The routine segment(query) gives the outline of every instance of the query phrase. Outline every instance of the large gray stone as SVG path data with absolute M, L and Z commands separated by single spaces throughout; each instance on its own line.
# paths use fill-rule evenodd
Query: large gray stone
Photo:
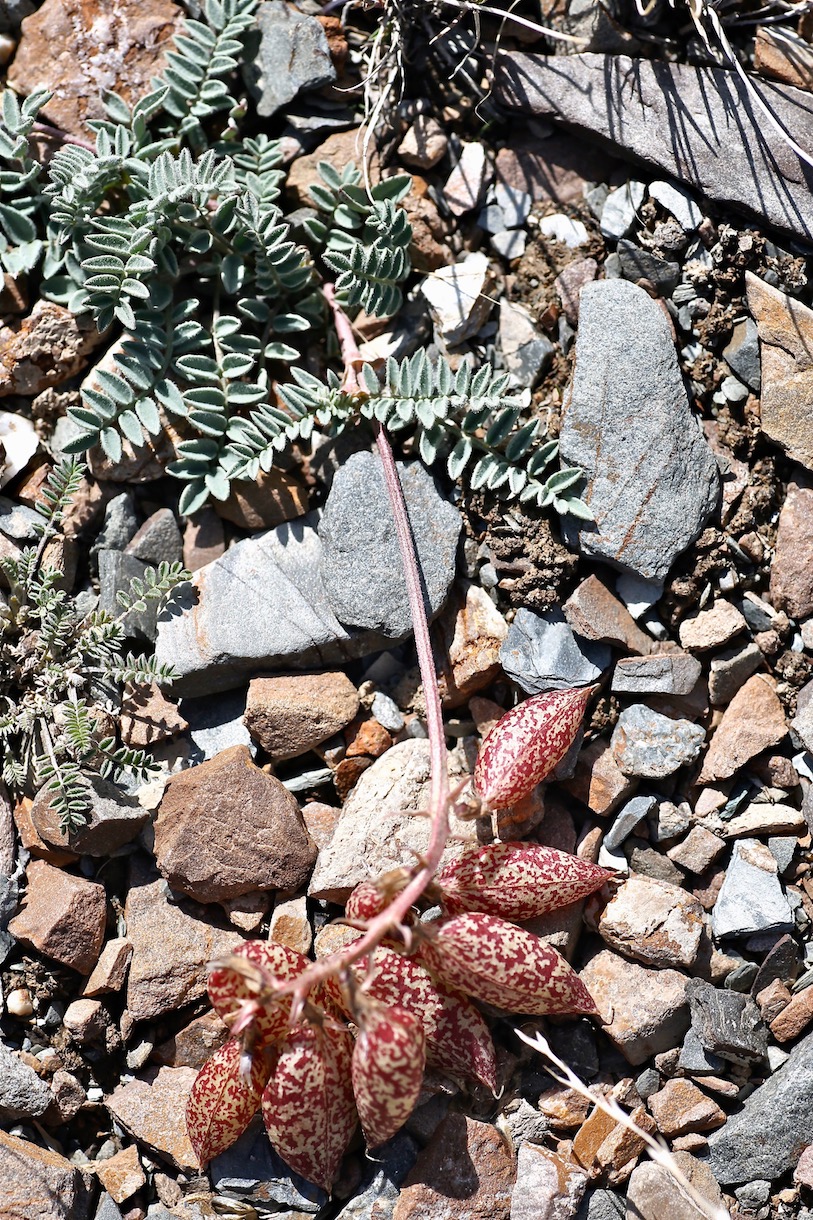
M 407 592 L 393 518 L 386 491 L 382 467 L 377 455 L 363 452 L 352 455 L 335 475 L 318 529 L 322 547 L 320 570 L 325 592 L 335 615 L 345 627 L 378 631 L 390 638 L 403 638 L 413 629 Z M 442 497 L 432 476 L 421 463 L 397 464 L 431 615 L 436 614 L 444 603 L 454 576 L 456 549 L 461 526 L 460 513 Z
M 769 124 L 736 74 L 726 70 L 588 53 L 556 57 L 508 52 L 498 55 L 495 88 L 496 99 L 508 107 L 560 120 L 581 132 L 594 135 L 620 155 L 653 164 L 712 199 L 760 217 L 775 227 L 809 239 L 813 238 L 813 172 Z M 754 87 L 792 137 L 804 148 L 809 146 L 810 96 L 805 90 L 752 79 Z
M 708 1164 L 717 1180 L 723 1185 L 736 1184 L 762 1178 L 771 1180 L 779 1177 L 796 1164 L 802 1151 L 810 1142 L 810 1114 L 813 1107 L 813 1032 L 793 1047 L 785 1064 L 747 1098 L 740 1112 L 729 1116 L 725 1126 L 710 1134 Z
M 610 663 L 611 653 L 608 645 L 577 637 L 559 608 L 540 614 L 523 607 L 518 610 L 500 650 L 500 663 L 505 673 L 530 695 L 552 690 L 587 685 L 599 679 Z
M 29 1120 L 41 1116 L 54 1098 L 47 1084 L 4 1043 L 0 1040 L 0 1120 L 10 1123 L 23 1119 Z
M 265 117 L 271 116 L 304 89 L 314 88 L 334 81 L 336 76 L 325 31 L 316 17 L 303 14 L 282 0 L 268 0 L 257 10 L 257 22 L 261 37 L 256 59 L 246 67 L 247 83 L 257 103 L 258 115 Z
M 743 839 L 735 843 L 733 855 L 712 913 L 712 929 L 715 937 L 743 936 L 756 932 L 774 931 L 781 932 L 790 931 L 793 927 L 792 911 L 779 881 L 777 863 L 767 847 L 755 839 Z
M 584 553 L 651 580 L 665 577 L 676 557 L 698 536 L 718 501 L 719 477 L 716 461 L 690 411 L 668 322 L 660 307 L 639 287 L 622 279 L 590 283 L 582 289 L 573 381 L 563 415 L 560 445 L 563 464 L 585 470 L 583 497 L 594 514 L 594 523 L 565 519 L 565 538 Z

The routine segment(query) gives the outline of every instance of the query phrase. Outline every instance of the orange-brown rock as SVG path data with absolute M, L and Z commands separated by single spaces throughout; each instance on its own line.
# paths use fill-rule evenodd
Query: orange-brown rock
M 455 1113 L 444 1119 L 436 1130 L 431 1141 L 419 1155 L 416 1164 L 405 1179 L 393 1213 L 393 1220 L 425 1220 L 430 1217 L 446 1220 L 509 1220 L 516 1169 L 513 1153 L 496 1127 Z
M 86 316 L 81 321 L 63 307 L 50 301 L 40 300 L 16 329 L 4 328 L 0 331 L 0 396 L 37 394 L 47 387 L 57 385 L 78 373 L 86 363 L 86 357 L 101 340 L 93 322 Z
M 235 481 L 231 486 L 230 495 L 226 501 L 213 503 L 215 510 L 220 517 L 246 530 L 257 530 L 271 528 L 305 514 L 308 510 L 308 491 L 298 478 L 273 466 L 270 472 L 259 471 L 256 479 Z
M 116 1153 L 110 1158 L 93 1162 L 92 1167 L 103 1187 L 116 1203 L 120 1204 L 129 1198 L 146 1183 L 146 1176 L 140 1162 L 137 1147 L 133 1144 Z
M 106 919 L 106 899 L 104 886 L 69 874 L 41 860 L 32 860 L 26 870 L 27 890 L 22 909 L 10 922 L 9 930 L 13 936 L 47 956 L 85 975 L 89 974 L 97 961 L 103 942 Z
M 252 737 L 274 758 L 283 759 L 295 757 L 308 751 L 345 727 L 359 711 L 359 696 L 355 687 L 341 670 L 325 672 L 293 674 L 253 679 L 249 685 L 244 721 Z
M 746 682 L 727 707 L 711 741 L 699 778 L 701 783 L 725 779 L 734 775 L 756 755 L 780 742 L 788 732 L 784 712 L 776 692 L 775 683 L 768 675 L 756 674 Z
M 692 1132 L 702 1132 L 721 1126 L 726 1120 L 726 1114 L 716 1102 L 689 1080 L 676 1078 L 666 1082 L 662 1088 L 648 1099 L 649 1108 L 661 1133 L 669 1139 Z
M 105 1102 L 113 1117 L 141 1143 L 145 1144 L 161 1157 L 168 1160 L 182 1170 L 198 1170 L 200 1164 L 189 1139 L 185 1123 L 178 1119 L 184 1114 L 189 1094 L 198 1073 L 192 1069 L 162 1067 L 117 1088 Z
M 80 1170 L 60 1154 L 33 1142 L 0 1131 L 0 1217 L 4 1220 L 58 1220 L 66 1216 L 74 1220 L 85 1220 L 90 1213 L 91 1196 Z
M 439 685 L 444 706 L 451 708 L 461 705 L 472 695 L 490 684 L 501 673 L 499 659 L 500 649 L 508 631 L 507 624 L 486 592 L 478 586 L 472 585 L 466 589 L 464 600 L 459 597 L 443 613 L 434 632 L 441 635 Z
M 188 723 L 179 712 L 177 704 L 166 697 L 155 683 L 148 686 L 140 686 L 127 692 L 123 698 L 120 716 L 120 728 L 124 744 L 143 748 L 171 738 L 187 729 Z

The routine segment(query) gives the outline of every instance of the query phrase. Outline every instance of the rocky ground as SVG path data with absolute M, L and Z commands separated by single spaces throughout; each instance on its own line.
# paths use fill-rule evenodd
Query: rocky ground
M 376 457 L 365 433 L 315 443 L 312 454 L 184 521 L 161 452 L 141 451 L 114 464 L 95 452 L 62 551 L 77 596 L 106 607 L 144 565 L 183 559 L 194 583 L 173 610 L 132 617 L 131 637 L 179 670 L 173 688 L 129 691 L 123 710 L 123 739 L 152 748 L 163 775 L 131 792 L 96 779 L 89 827 L 68 841 L 43 797 L 0 803 L 0 1216 L 116 1220 L 278 1215 L 370 1220 L 604 1220 L 701 1215 L 636 1138 L 551 1075 L 514 1030 L 539 1031 L 593 1091 L 613 1096 L 645 1129 L 660 1135 L 704 1198 L 748 1220 L 813 1216 L 813 873 L 813 358 L 811 170 L 753 106 L 721 54 L 705 49 L 685 13 L 657 6 L 651 18 L 612 22 L 602 7 L 550 6 L 552 22 L 586 41 L 571 55 L 529 31 L 456 22 L 417 48 L 371 172 L 410 171 L 415 270 L 402 314 L 388 323 L 356 319 L 368 360 L 416 349 L 492 360 L 516 376 L 569 464 L 582 467 L 593 524 L 531 511 L 431 475 L 406 451 L 405 489 L 432 610 L 452 778 L 470 772 L 481 735 L 519 696 L 601 682 L 583 737 L 553 778 L 520 808 L 456 827 L 456 838 L 531 838 L 618 869 L 615 888 L 535 924 L 579 969 L 604 1019 L 545 1021 L 490 1014 L 499 1051 L 500 1099 L 434 1073 L 409 1124 L 371 1161 L 354 1145 L 331 1198 L 289 1173 L 257 1126 L 201 1173 L 181 1117 L 195 1073 L 227 1032 L 205 998 L 206 964 L 247 937 L 272 937 L 305 952 L 357 882 L 410 859 L 425 841 L 428 750 L 406 596 Z M 0 544 L 11 555 L 31 537 L 32 505 L 66 434 L 65 413 L 92 367 L 94 338 L 61 307 L 34 300 L 7 274 L 0 337 L 0 419 L 7 453 L 0 510 Z M 358 154 L 359 93 L 363 48 L 381 15 L 345 8 L 346 28 L 303 1 L 312 39 L 283 56 L 282 0 L 270 0 L 255 96 L 270 133 L 283 136 L 292 206 L 305 206 L 321 160 L 341 168 Z M 105 37 L 85 0 L 49 0 L 20 28 L 34 3 L 1 4 L 9 79 L 22 92 L 53 77 L 65 86 L 57 126 L 81 132 L 95 96 L 84 67 Z M 813 56 L 810 15 L 786 16 L 780 25 L 730 25 L 731 39 L 790 134 L 809 146 Z M 117 21 L 174 22 L 178 5 L 116 0 Z M 149 36 L 116 69 L 137 90 L 155 68 Z M 309 59 L 327 36 L 334 63 L 324 80 Z

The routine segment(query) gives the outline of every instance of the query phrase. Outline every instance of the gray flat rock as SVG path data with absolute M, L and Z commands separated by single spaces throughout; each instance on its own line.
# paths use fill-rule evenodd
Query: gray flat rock
M 660 307 L 639 287 L 622 279 L 589 283 L 582 289 L 574 375 L 563 415 L 560 446 L 563 465 L 580 467 L 586 472 L 582 495 L 594 514 L 594 523 L 565 519 L 564 530 L 566 541 L 584 553 L 650 580 L 663 579 L 677 556 L 698 536 L 717 503 L 719 484 L 718 464 L 691 414 L 668 323 Z
M 271 116 L 287 102 L 291 101 L 301 90 L 314 88 L 334 81 L 336 76 L 325 31 L 316 17 L 303 14 L 282 0 L 267 0 L 257 10 L 257 23 L 262 37 L 254 64 L 247 65 L 245 72 L 249 88 L 257 103 L 258 115 L 265 117 Z
M 529 694 L 536 694 L 551 690 L 587 685 L 596 681 L 610 664 L 611 652 L 607 645 L 577 637 L 559 609 L 540 614 L 523 607 L 518 610 L 500 650 L 500 663 L 505 673 Z
M 575 130 L 592 135 L 621 156 L 649 163 L 703 193 L 708 198 L 759 217 L 771 225 L 807 239 L 813 239 L 813 172 L 771 127 L 737 75 L 726 70 L 588 53 L 553 57 L 508 52 L 498 56 L 495 89 L 496 99 L 507 107 L 560 120 Z M 807 91 L 752 78 L 755 89 L 802 148 L 808 147 L 813 108 L 813 99 Z
M 53 1094 L 47 1084 L 0 1040 L 0 1119 L 5 1123 L 12 1123 L 22 1119 L 32 1119 L 42 1115 L 53 1099 Z
M 778 876 L 777 863 L 767 847 L 755 839 L 743 839 L 735 843 L 732 858 L 712 913 L 712 929 L 715 937 L 743 936 L 756 932 L 772 931 L 783 932 L 792 930 L 794 924 L 791 909 L 782 889 Z
M 320 575 L 332 611 L 345 627 L 377 631 L 394 640 L 407 636 L 413 627 L 394 523 L 386 492 L 381 464 L 377 455 L 363 452 L 352 455 L 340 468 L 333 481 L 318 529 L 321 544 Z M 440 493 L 431 474 L 421 463 L 397 464 L 432 617 L 441 609 L 454 576 L 457 543 L 462 523 L 460 514 Z
M 236 1142 L 213 1160 L 210 1169 L 213 1186 L 220 1195 L 265 1209 L 279 1210 L 276 1205 L 283 1205 L 299 1212 L 314 1213 L 324 1206 L 327 1199 L 325 1192 L 289 1169 L 270 1144 L 261 1120 L 258 1115 Z

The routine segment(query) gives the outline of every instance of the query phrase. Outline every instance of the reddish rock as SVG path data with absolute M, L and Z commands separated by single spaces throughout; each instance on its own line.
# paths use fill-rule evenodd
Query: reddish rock
M 591 575 L 580 584 L 563 606 L 565 618 L 575 632 L 588 640 L 603 641 L 623 648 L 629 652 L 645 655 L 651 652 L 654 642 L 638 626 L 626 608 L 595 575 Z
M 341 810 L 321 802 L 309 802 L 301 810 L 303 820 L 309 835 L 320 851 L 330 842 L 341 814 Z
M 197 1074 L 193 1069 L 161 1067 L 157 1072 L 152 1071 L 117 1088 L 105 1102 L 110 1113 L 139 1143 L 145 1144 L 154 1152 L 183 1170 L 198 1170 L 200 1164 L 189 1139 L 184 1122 L 178 1120 L 185 1112 L 187 1100 Z
M 703 651 L 718 647 L 726 643 L 746 628 L 747 624 L 745 618 L 737 608 L 727 601 L 719 600 L 709 609 L 699 611 L 683 620 L 679 627 L 679 637 L 681 645 L 688 650 Z
M 186 1067 L 200 1069 L 210 1057 L 228 1038 L 228 1028 L 212 1010 L 194 1019 L 169 1039 L 158 1046 L 153 1053 L 153 1057 L 161 1064 L 172 1067 Z
M 358 692 L 345 674 L 339 671 L 329 671 L 256 678 L 250 682 L 244 721 L 252 737 L 273 757 L 283 759 L 295 757 L 306 752 L 338 732 L 354 718 L 359 708 Z
M 101 340 L 94 324 L 86 314 L 81 322 L 68 310 L 50 301 L 40 300 L 34 307 L 30 315 L 21 322 L 18 329 L 0 328 L 0 397 L 11 395 L 31 396 L 50 386 L 57 385 L 74 376 L 84 367 L 88 355 Z
M 90 1213 L 91 1195 L 78 1168 L 58 1153 L 0 1130 L 0 1220 L 68 1220 L 84 1220 Z
M 809 1188 L 813 1188 L 813 1145 L 809 1145 L 804 1150 L 794 1171 L 793 1179 L 795 1183 Z
M 124 695 L 120 716 L 120 729 L 123 743 L 139 748 L 145 748 L 158 742 L 169 739 L 188 728 L 188 723 L 179 713 L 177 704 L 167 698 L 156 684 L 131 689 Z
M 60 867 L 78 861 L 78 855 L 74 852 L 57 849 L 52 847 L 42 839 L 33 822 L 31 814 L 34 799 L 24 796 L 14 807 L 13 816 L 20 838 L 21 845 L 35 858 L 42 859 L 55 866 Z
M 93 1162 L 92 1167 L 103 1187 L 116 1203 L 121 1204 L 145 1185 L 146 1176 L 140 1162 L 136 1145 L 131 1145 L 107 1159 Z
M 513 1155 L 497 1127 L 455 1113 L 447 1116 L 436 1129 L 431 1142 L 419 1155 L 416 1163 L 404 1182 L 393 1212 L 393 1220 L 482 1220 L 509 1220 L 516 1169 Z
M 433 630 L 443 638 L 437 656 L 440 692 L 444 706 L 450 708 L 459 706 L 472 695 L 490 684 L 500 673 L 499 652 L 508 631 L 508 626 L 491 599 L 479 586 L 471 585 L 466 591 L 462 605 L 460 599 L 443 613 L 437 626 Z
M 349 726 L 347 733 L 351 733 L 346 752 L 346 757 L 367 756 L 373 758 L 379 757 L 393 745 L 392 735 L 374 718 L 370 718 L 361 722 L 353 733 L 353 725 Z
M 42 7 L 23 22 L 22 35 L 10 74 L 9 85 L 23 97 L 42 86 L 54 92 L 51 100 L 43 107 L 42 116 L 61 129 L 79 137 L 91 135 L 87 120 L 107 118 L 101 95 L 104 89 L 117 91 L 130 105 L 149 91 L 153 77 L 161 74 L 165 65 L 164 53 L 183 18 L 183 9 L 171 0 L 98 0 L 46 0 Z
M 770 1023 L 771 1032 L 778 1042 L 783 1043 L 790 1041 L 798 1037 L 813 1019 L 813 990 L 809 987 L 792 996 L 790 1001 Z
M 195 572 L 207 564 L 219 558 L 225 551 L 225 539 L 222 521 L 213 508 L 205 507 L 186 521 L 183 539 L 183 560 L 185 568 L 191 572 Z
M 258 530 L 271 528 L 307 513 L 308 509 L 308 490 L 295 476 L 273 466 L 270 472 L 259 471 L 255 479 L 237 481 L 232 484 L 230 495 L 226 501 L 213 503 L 215 510 L 220 517 L 246 530 Z
M 776 609 L 783 610 L 794 619 L 805 618 L 813 613 L 813 490 L 790 484 L 780 515 L 774 556 L 771 568 L 770 591 L 771 601 Z
M 597 1106 L 575 1136 L 573 1147 L 574 1155 L 587 1171 L 591 1179 L 606 1177 L 614 1184 L 626 1179 L 630 1172 L 632 1165 L 645 1147 L 645 1139 L 626 1128 Z M 631 1117 L 642 1130 L 651 1133 L 654 1129 L 654 1123 L 640 1103 L 632 1112 Z
M 83 996 L 92 997 L 102 994 L 121 990 L 124 985 L 127 971 L 132 955 L 132 943 L 126 938 L 115 938 L 108 941 L 83 989 Z
M 754 67 L 760 75 L 809 91 L 813 91 L 813 49 L 806 40 L 788 29 L 775 30 L 768 26 L 762 26 L 757 28 L 754 52 Z M 763 387 L 765 383 L 764 363 L 765 359 L 763 343 Z
M 0 781 L 0 875 L 9 875 L 13 872 L 16 852 L 16 841 L 12 802 L 6 786 Z
M 675 970 L 644 967 L 628 960 L 609 950 L 602 950 L 592 956 L 581 972 L 581 977 L 607 1022 L 603 1028 L 609 1038 L 631 1064 L 638 1065 L 651 1056 L 679 1045 L 689 1026 L 689 1008 L 686 994 L 687 976 Z
M 579 297 L 581 289 L 584 285 L 596 279 L 598 272 L 598 265 L 595 259 L 589 257 L 576 260 L 568 264 L 556 278 L 554 282 L 554 286 L 559 296 L 566 318 L 574 327 L 577 323 L 579 308 Z
M 813 425 L 810 420 L 809 403 L 813 379 L 813 357 L 810 352 L 813 341 L 813 311 L 801 302 L 746 271 L 747 300 L 758 329 L 760 341 L 761 379 L 760 413 L 762 431 L 785 451 L 791 459 L 813 470 Z M 813 49 L 807 46 L 807 56 L 813 59 Z
M 703 826 L 695 825 L 682 842 L 669 849 L 666 854 L 673 862 L 695 874 L 701 874 L 714 862 L 725 849 L 725 842 Z
M 611 746 L 601 738 L 591 742 L 579 752 L 574 776 L 562 784 L 568 792 L 599 816 L 614 812 L 621 803 L 634 789 L 636 781 L 624 775 L 615 760 Z
M 33 860 L 27 868 L 27 891 L 22 909 L 9 923 L 9 930 L 13 936 L 53 959 L 85 975 L 89 974 L 97 961 L 103 942 L 106 919 L 106 898 L 103 886 L 66 873 L 41 860 Z
M 729 778 L 734 775 L 756 755 L 780 742 L 787 733 L 784 711 L 776 693 L 774 680 L 766 675 L 757 674 L 749 679 L 729 704 L 712 738 L 699 778 L 701 783 Z
M 299 888 L 305 882 L 316 857 L 316 848 L 307 835 L 296 800 L 278 780 L 255 766 L 246 746 L 235 746 L 223 751 L 211 760 L 171 778 L 161 802 L 155 826 L 155 852 L 157 865 L 172 887 L 202 902 L 218 902 L 258 890 Z
M 306 897 L 302 895 L 294 898 L 277 899 L 275 904 L 270 923 L 268 939 L 285 945 L 307 956 L 309 956 L 313 941 L 313 932 L 308 918 Z
M 669 1139 L 692 1132 L 710 1131 L 726 1122 L 726 1114 L 717 1104 L 689 1080 L 676 1078 L 666 1082 L 663 1088 L 648 1098 L 648 1105 L 660 1132 Z
M 611 156 L 592 145 L 588 146 L 565 133 L 557 133 L 544 139 L 532 138 L 514 138 L 509 145 L 498 152 L 496 160 L 496 175 L 498 180 L 515 189 L 530 193 L 535 202 L 551 201 L 560 205 L 582 203 L 587 182 L 607 181 L 617 163 Z
M 83 1045 L 104 1040 L 111 1023 L 109 1014 L 100 1001 L 88 998 L 76 1000 L 70 1003 L 66 1009 L 63 1018 L 63 1025 L 76 1043 Z
M 323 183 L 318 171 L 319 162 L 325 161 L 331 164 L 341 173 L 350 162 L 360 167 L 364 159 L 363 133 L 356 128 L 336 133 L 329 136 L 312 152 L 296 158 L 291 164 L 286 182 L 286 188 L 296 207 L 314 206 L 308 189 L 312 184 Z M 376 183 L 380 177 L 380 163 L 376 154 L 372 152 L 369 165 L 371 183 Z
M 774 978 L 772 982 L 757 994 L 756 999 L 763 1020 L 768 1026 L 791 1001 L 792 995 L 789 989 L 779 978 Z

